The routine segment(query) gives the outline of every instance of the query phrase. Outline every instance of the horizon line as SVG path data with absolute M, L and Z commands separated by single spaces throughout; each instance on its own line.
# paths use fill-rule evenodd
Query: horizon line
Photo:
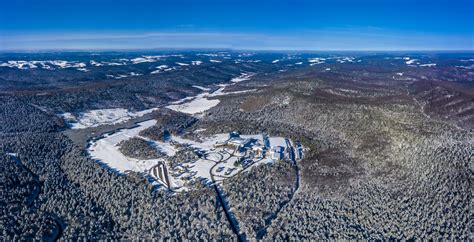
M 124 52 L 147 51 L 242 51 L 265 52 L 474 52 L 474 49 L 283 49 L 276 49 L 230 48 L 228 48 L 188 47 L 161 47 L 159 48 L 54 48 L 22 49 L 0 49 L 0 53 L 23 53 L 28 52 L 32 53 L 51 52 Z

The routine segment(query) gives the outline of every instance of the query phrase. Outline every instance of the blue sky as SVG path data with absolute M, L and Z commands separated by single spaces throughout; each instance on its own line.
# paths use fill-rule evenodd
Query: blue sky
M 378 0 L 374 0 L 272 1 L 244 1 L 222 0 L 218 1 L 200 0 L 194 1 L 177 0 L 173 1 L 131 0 L 16 0 L 3 2 L 0 11 L 0 50 L 82 49 L 139 49 L 162 48 L 221 48 L 271 50 L 469 50 L 474 49 L 474 0 Z

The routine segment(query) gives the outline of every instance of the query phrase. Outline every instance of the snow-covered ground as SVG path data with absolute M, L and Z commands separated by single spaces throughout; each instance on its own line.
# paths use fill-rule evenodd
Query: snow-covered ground
M 193 85 L 193 87 L 197 88 L 204 91 L 209 91 L 212 89 L 204 87 L 196 85 Z
M 124 108 L 112 108 L 110 109 L 103 109 L 91 110 L 77 114 L 69 113 L 65 113 L 59 114 L 69 125 L 73 129 L 81 129 L 103 125 L 111 125 L 125 122 L 133 118 L 136 118 L 152 112 L 159 108 L 153 108 L 136 112 L 130 111 Z M 193 87 L 206 91 L 193 97 L 187 97 L 169 104 L 167 108 L 177 111 L 190 114 L 196 114 L 201 113 L 219 104 L 219 99 L 207 99 L 210 97 L 215 97 L 225 95 L 236 94 L 254 91 L 256 90 L 247 90 L 231 92 L 224 92 L 224 89 L 228 86 L 235 85 L 236 83 L 250 79 L 253 73 L 242 73 L 239 77 L 232 78 L 229 84 L 219 84 L 220 88 L 210 94 L 210 88 L 199 86 L 193 86 Z M 117 78 L 117 79 L 128 76 L 137 76 L 142 74 L 132 72 L 128 75 L 118 75 L 120 76 L 107 75 L 110 77 Z M 169 66 L 163 65 L 157 67 L 158 70 L 166 69 Z
M 206 97 L 208 93 L 204 93 L 197 96 L 192 101 L 183 103 L 181 104 L 175 104 L 169 105 L 166 107 L 175 111 L 191 114 L 194 114 L 201 113 L 219 104 L 220 101 L 217 99 L 213 99 L 211 100 L 206 98 Z
M 130 74 L 124 74 L 114 75 L 108 74 L 105 76 L 116 79 L 120 79 L 128 77 L 139 76 L 143 75 L 143 74 L 132 72 L 128 73 Z
M 418 66 L 423 67 L 434 67 L 438 64 L 434 63 L 428 63 L 426 64 L 421 64 Z
M 416 64 L 417 59 L 409 59 L 405 62 L 407 65 L 411 65 Z
M 91 143 L 88 149 L 90 156 L 95 159 L 122 173 L 129 170 L 139 172 L 143 172 L 155 165 L 157 165 L 159 160 L 155 159 L 147 160 L 139 160 L 127 157 L 120 152 L 117 145 L 122 141 L 127 140 L 138 135 L 139 132 L 156 124 L 156 120 L 150 120 L 139 123 L 137 127 L 130 129 L 124 129 Z
M 45 69 L 52 70 L 55 68 L 53 67 L 60 68 L 82 68 L 86 67 L 86 64 L 81 62 L 75 61 L 54 60 L 36 61 L 28 61 L 21 60 L 17 61 L 9 61 L 1 63 L 0 62 L 0 67 L 6 67 L 22 69 L 26 69 L 41 68 Z
M 150 62 L 154 62 L 158 61 L 157 59 L 145 57 L 139 57 L 131 59 L 132 63 L 135 64 Z
M 337 57 L 335 58 L 337 62 L 342 64 L 347 62 L 352 63 L 354 62 L 355 58 L 353 57 Z
M 156 74 L 169 71 L 176 70 L 176 67 L 171 67 L 171 68 L 167 65 L 161 65 L 156 67 L 157 70 L 151 72 L 150 74 Z
M 243 73 L 238 77 L 234 77 L 236 78 L 231 79 L 231 83 L 232 82 L 236 83 L 248 80 L 255 74 L 253 73 Z
M 155 108 L 134 112 L 133 112 L 123 108 L 115 108 L 111 109 L 102 109 L 92 110 L 85 112 L 80 113 L 76 115 L 72 113 L 66 113 L 60 114 L 66 121 L 72 129 L 82 129 L 92 127 L 96 127 L 101 125 L 122 123 L 131 119 L 134 118 L 140 117 L 148 113 L 150 113 L 159 109 Z
M 243 73 L 238 77 L 231 79 L 231 84 L 219 84 L 220 88 L 212 93 L 207 92 L 201 93 L 196 96 L 192 97 L 187 97 L 180 100 L 172 103 L 166 107 L 175 111 L 191 114 L 198 114 L 203 112 L 219 104 L 221 100 L 215 99 L 207 99 L 210 97 L 215 97 L 224 95 L 244 93 L 255 90 L 247 90 L 232 92 L 222 92 L 227 86 L 234 85 L 239 82 L 249 80 L 253 73 Z M 198 86 L 193 86 L 205 91 L 210 91 Z
M 160 141 L 156 141 L 139 135 L 139 132 L 156 124 L 156 120 L 149 120 L 143 122 L 137 123 L 137 126 L 129 129 L 122 129 L 112 134 L 106 135 L 99 139 L 90 142 L 88 149 L 89 155 L 94 159 L 121 173 L 125 173 L 129 171 L 141 172 L 153 176 L 160 184 L 166 184 L 151 171 L 156 168 L 158 164 L 165 164 L 168 169 L 168 177 L 170 181 L 171 189 L 175 191 L 184 191 L 189 188 L 185 186 L 190 181 L 198 181 L 209 184 L 212 180 L 211 176 L 214 175 L 215 180 L 218 182 L 235 175 L 245 169 L 241 165 L 235 166 L 240 157 L 246 156 L 245 152 L 241 153 L 232 148 L 224 147 L 214 147 L 218 143 L 225 143 L 229 138 L 228 134 L 221 133 L 206 137 L 202 137 L 201 141 L 190 140 L 179 136 L 172 135 L 169 141 L 164 142 Z M 205 155 L 193 161 L 185 161 L 172 168 L 165 157 L 158 159 L 145 159 L 143 160 L 131 158 L 124 155 L 120 152 L 118 144 L 133 137 L 138 137 L 144 139 L 157 149 L 163 152 L 169 157 L 175 156 L 178 151 L 183 148 L 175 145 L 180 144 L 195 150 L 203 151 Z M 267 145 L 272 145 L 286 147 L 293 146 L 292 142 L 282 137 L 270 137 Z M 253 160 L 249 167 L 270 162 L 274 162 L 268 154 L 266 158 L 247 158 Z M 240 135 L 244 139 L 253 139 L 263 146 L 265 142 L 264 136 L 260 134 L 258 135 Z
M 310 64 L 311 66 L 315 65 L 325 63 L 325 58 L 310 58 L 309 57 L 308 62 L 312 63 Z

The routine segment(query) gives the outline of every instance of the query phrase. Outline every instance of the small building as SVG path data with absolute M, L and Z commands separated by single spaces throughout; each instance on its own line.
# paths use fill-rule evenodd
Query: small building
M 265 148 L 264 146 L 254 146 L 253 145 L 252 150 L 254 153 L 256 157 L 261 158 L 264 156 Z
M 285 151 L 284 147 L 280 146 L 275 146 L 277 147 L 272 147 L 271 151 L 271 155 L 272 159 L 277 160 L 283 160 L 284 158 L 284 151 Z
M 229 133 L 229 139 L 238 138 L 240 138 L 240 133 L 237 131 L 233 131 Z
M 273 148 L 276 147 L 283 147 L 285 150 L 288 146 L 286 139 L 282 137 L 270 137 L 269 139 L 268 137 L 269 147 Z
M 233 137 L 235 138 L 231 138 L 227 143 L 229 143 L 227 144 L 234 147 L 241 148 L 250 147 L 252 142 L 252 139 L 245 139 L 238 137 Z

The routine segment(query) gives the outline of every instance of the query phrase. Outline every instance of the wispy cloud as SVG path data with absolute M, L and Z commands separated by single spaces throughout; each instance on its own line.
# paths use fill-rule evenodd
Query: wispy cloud
M 313 31 L 309 30 L 298 33 L 287 33 L 283 34 L 273 33 L 205 32 L 87 32 L 79 33 L 75 32 L 27 33 L 3 33 L 0 39 L 0 50 L 30 50 L 53 49 L 136 49 L 159 48 L 222 48 L 268 50 L 402 50 L 415 50 L 464 49 L 474 49 L 473 36 L 440 36 L 432 34 L 416 33 L 399 33 L 372 26 L 362 27 L 352 27 Z

